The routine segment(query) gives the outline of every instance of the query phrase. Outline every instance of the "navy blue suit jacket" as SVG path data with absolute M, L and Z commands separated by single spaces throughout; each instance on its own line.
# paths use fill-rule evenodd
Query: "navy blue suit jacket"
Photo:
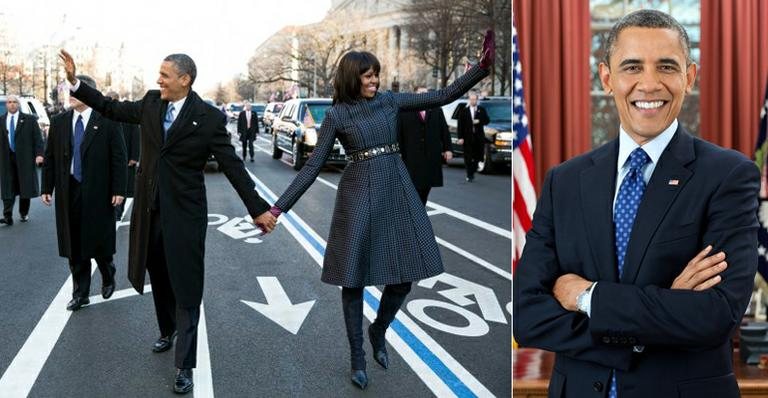
M 624 272 L 619 281 L 615 255 L 612 210 L 616 181 L 618 139 L 555 167 L 547 174 L 522 256 L 513 279 L 514 335 L 521 346 L 534 347 L 556 352 L 556 359 L 550 383 L 550 397 L 604 397 L 613 368 L 617 372 L 619 398 L 696 396 L 738 397 L 738 388 L 732 370 L 732 349 L 730 336 L 741 320 L 751 295 L 757 260 L 757 215 L 760 174 L 755 164 L 739 153 L 719 147 L 691 136 L 681 126 L 663 153 L 650 179 L 636 217 L 627 250 Z M 669 289 L 673 282 L 693 257 L 708 244 L 714 245 L 713 253 L 724 250 L 728 267 L 722 274 L 723 280 L 713 288 L 700 292 Z M 574 273 L 598 283 L 592 295 L 591 316 L 565 310 L 552 295 L 552 288 L 557 278 L 565 273 Z M 645 345 L 643 353 L 633 353 L 633 346 Z

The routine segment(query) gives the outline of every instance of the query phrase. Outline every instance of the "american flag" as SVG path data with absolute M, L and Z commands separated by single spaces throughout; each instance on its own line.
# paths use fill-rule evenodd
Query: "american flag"
M 760 199 L 759 218 L 761 227 L 758 231 L 758 272 L 766 282 L 768 279 L 768 184 L 766 178 L 766 173 L 768 150 L 768 85 L 766 88 L 765 100 L 760 113 L 761 118 L 755 154 L 755 160 L 761 171 L 761 182 Z
M 513 68 L 512 84 L 513 100 L 512 130 L 514 135 L 513 144 L 512 168 L 513 172 L 513 228 L 514 250 L 512 258 L 513 272 L 522 253 L 525 242 L 525 235 L 530 228 L 536 201 L 536 195 L 534 185 L 534 163 L 531 140 L 524 101 L 522 73 L 516 29 L 513 24 L 512 30 Z

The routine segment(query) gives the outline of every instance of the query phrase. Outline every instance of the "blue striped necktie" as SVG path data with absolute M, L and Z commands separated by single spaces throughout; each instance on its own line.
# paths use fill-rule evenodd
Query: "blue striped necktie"
M 173 123 L 175 118 L 174 111 L 175 109 L 173 104 L 169 104 L 165 117 L 163 125 L 164 129 L 164 137 L 167 141 L 168 131 Z
M 15 115 L 12 115 L 11 118 L 10 122 L 9 135 L 9 140 L 10 150 L 15 153 L 15 132 L 16 128 L 15 123 Z
M 82 115 L 78 115 L 75 127 L 73 149 L 73 176 L 78 182 L 82 182 L 82 161 L 81 146 L 83 141 L 84 135 L 84 127 Z

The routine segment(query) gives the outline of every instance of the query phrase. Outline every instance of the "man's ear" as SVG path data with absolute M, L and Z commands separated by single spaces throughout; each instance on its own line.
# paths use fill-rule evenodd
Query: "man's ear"
M 686 69 L 686 94 L 690 94 L 692 92 L 695 82 L 697 74 L 697 64 L 691 63 Z
M 186 74 L 185 74 L 180 77 L 180 81 L 184 87 L 190 87 L 191 85 L 191 79 L 190 75 Z
M 613 89 L 610 80 L 610 76 L 611 72 L 609 66 L 602 61 L 598 66 L 598 72 L 602 87 L 607 94 L 613 94 Z

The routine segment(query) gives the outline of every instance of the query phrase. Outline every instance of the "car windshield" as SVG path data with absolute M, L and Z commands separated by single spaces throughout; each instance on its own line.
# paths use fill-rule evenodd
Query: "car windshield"
M 323 120 L 328 109 L 330 108 L 331 104 L 307 104 L 307 109 L 310 116 L 311 114 L 311 118 L 315 125 L 321 124 Z M 308 120 L 306 113 L 305 115 L 305 120 Z M 304 124 L 312 124 L 306 122 Z
M 232 105 L 231 104 L 230 111 L 234 112 L 238 112 L 242 111 L 243 107 L 242 105 Z
M 0 114 L 5 114 L 7 112 L 6 101 L 0 101 Z
M 272 113 L 275 114 L 279 113 L 282 109 L 284 105 L 282 104 L 275 104 Z
M 479 103 L 485 109 L 488 114 L 490 121 L 495 123 L 506 122 L 511 122 L 511 101 L 486 101 Z
M 252 111 L 260 114 L 264 112 L 265 108 L 265 106 L 263 105 L 253 105 L 252 107 Z

